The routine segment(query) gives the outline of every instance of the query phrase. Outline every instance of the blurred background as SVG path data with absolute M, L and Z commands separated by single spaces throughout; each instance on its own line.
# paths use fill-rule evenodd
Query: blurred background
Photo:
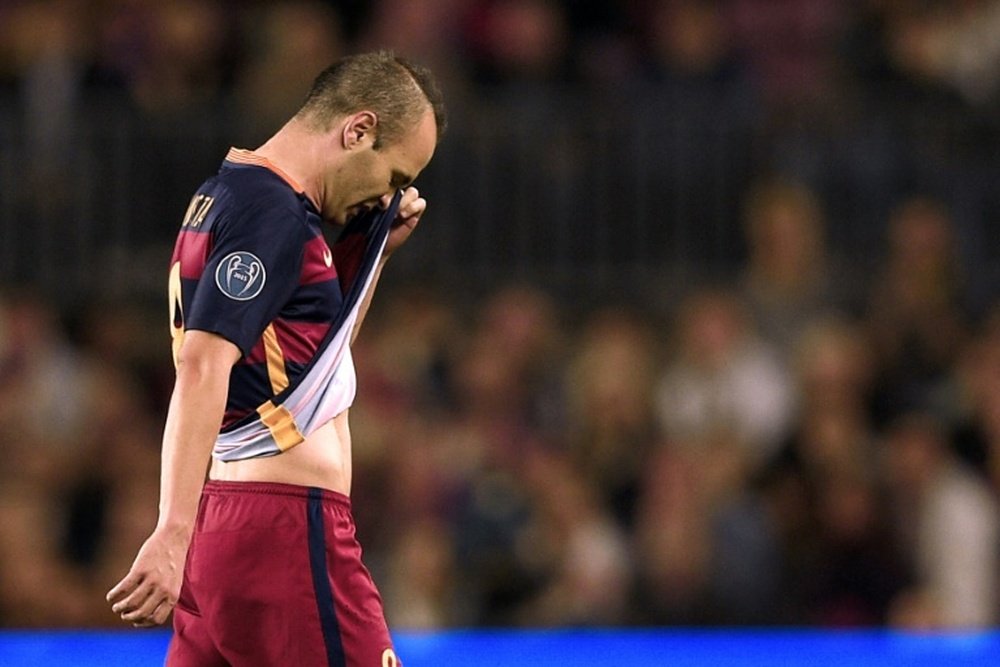
M 361 389 L 352 413 L 355 453 L 354 502 L 359 534 L 394 628 L 616 626 L 994 627 L 1000 615 L 1000 0 L 364 0 L 263 2 L 229 0 L 0 0 L 0 627 L 118 627 L 103 598 L 156 522 L 159 438 L 172 381 L 165 279 L 173 240 L 193 190 L 217 169 L 229 146 L 255 148 L 297 109 L 313 76 L 340 54 L 385 46 L 432 67 L 442 79 L 452 127 L 418 185 L 431 206 L 419 232 L 393 260 L 355 350 Z

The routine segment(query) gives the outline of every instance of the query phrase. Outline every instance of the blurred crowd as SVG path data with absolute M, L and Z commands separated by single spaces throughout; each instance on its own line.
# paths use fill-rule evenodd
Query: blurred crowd
M 37 88 L 42 92 L 71 95 L 73 86 L 125 90 L 139 105 L 158 114 L 231 90 L 252 99 L 259 121 L 280 120 L 297 105 L 313 74 L 345 50 L 389 46 L 431 65 L 445 79 L 454 98 L 465 86 L 514 81 L 546 84 L 576 82 L 614 87 L 633 79 L 705 78 L 718 80 L 747 74 L 751 84 L 774 101 L 830 100 L 855 85 L 883 85 L 902 78 L 943 86 L 975 106 L 995 103 L 1000 82 L 1000 5 L 994 0 L 704 0 L 344 0 L 324 2 L 320 0 L 3 0 L 0 4 L 0 82 Z
M 361 539 L 395 627 L 424 628 L 475 625 L 792 624 L 825 626 L 978 627 L 997 623 L 1000 606 L 1000 303 L 978 316 L 968 309 L 948 212 L 933 200 L 906 201 L 887 222 L 892 238 L 873 282 L 858 286 L 842 279 L 825 249 L 823 211 L 807 187 L 767 181 L 747 195 L 744 210 L 749 255 L 736 282 L 693 286 L 667 310 L 648 309 L 616 303 L 571 307 L 536 285 L 500 284 L 476 300 L 459 300 L 428 283 L 384 285 L 356 346 L 360 393 L 351 415 L 355 436 L 355 509 Z M 4 625 L 113 625 L 101 594 L 125 569 L 156 518 L 159 431 L 171 382 L 165 315 L 124 303 L 101 303 L 68 319 L 29 292 L 8 291 L 0 303 L 0 437 L 6 462 L 0 474 L 0 621 Z
M 579 256 L 602 240 L 588 225 L 566 232 L 562 221 L 597 215 L 606 229 L 611 215 L 642 220 L 650 256 L 676 246 L 699 262 L 714 243 L 727 262 L 739 257 L 735 218 L 752 173 L 792 174 L 813 186 L 837 223 L 828 231 L 838 253 L 882 243 L 885 219 L 903 196 L 928 192 L 950 207 L 965 262 L 976 276 L 994 257 L 981 218 L 998 207 L 1000 111 L 1000 0 L 331 0 L 0 0 L 0 228 L 22 252 L 0 251 L 0 275 L 28 281 L 35 270 L 51 290 L 70 268 L 84 281 L 87 261 L 98 263 L 123 236 L 130 241 L 107 263 L 122 267 L 140 242 L 169 244 L 190 193 L 231 146 L 256 147 L 297 109 L 314 74 L 343 52 L 387 46 L 432 67 L 440 77 L 455 123 L 420 184 L 448 190 L 448 229 L 458 229 L 473 209 L 499 247 L 548 248 L 560 234 Z M 650 220 L 652 192 L 676 226 L 712 225 L 701 237 Z M 503 198 L 518 219 L 507 225 L 482 204 L 487 197 Z M 634 257 L 637 249 L 617 239 L 602 245 L 620 261 Z M 456 248 L 479 247 L 474 231 L 453 237 Z M 28 218 L 48 230 L 66 228 L 73 221 L 66 236 L 16 222 Z M 126 280 L 138 280 L 145 257 Z
M 33 115 L 47 118 L 38 139 L 58 147 L 60 115 L 70 110 L 82 91 L 122 92 L 149 114 L 166 116 L 207 100 L 219 101 L 231 94 L 251 112 L 247 131 L 270 131 L 296 109 L 314 73 L 345 51 L 389 46 L 432 67 L 443 80 L 452 104 L 484 85 L 514 83 L 525 86 L 575 83 L 623 92 L 636 80 L 699 86 L 738 82 L 784 113 L 816 113 L 845 99 L 878 89 L 908 87 L 945 100 L 978 108 L 995 108 L 1000 80 L 1000 4 L 995 0 L 578 0 L 281 0 L 0 0 L 0 87 L 25 91 Z
M 858 272 L 831 248 L 837 203 L 798 178 L 759 178 L 740 193 L 734 226 L 746 248 L 725 280 L 701 280 L 672 289 L 670 303 L 566 297 L 543 284 L 500 280 L 475 295 L 435 281 L 385 281 L 356 345 L 360 395 L 352 411 L 355 453 L 354 503 L 361 543 L 397 629 L 484 625 L 888 625 L 908 628 L 985 627 L 1000 621 L 1000 293 L 970 273 L 963 251 L 971 242 L 950 201 L 922 194 L 897 198 L 871 235 L 886 238 L 869 270 Z M 996 114 L 1000 73 L 1000 1 L 664 0 L 561 2 L 546 0 L 401 0 L 273 3 L 177 0 L 0 0 L 0 97 L 24 101 L 24 126 L 40 175 L 64 157 L 78 99 L 115 94 L 153 118 L 183 118 L 185 110 L 218 100 L 253 112 L 234 115 L 248 144 L 264 136 L 296 108 L 312 75 L 343 51 L 388 45 L 435 68 L 456 108 L 491 86 L 571 85 L 626 92 L 631 81 L 686 88 L 726 87 L 762 101 L 764 130 L 802 116 L 832 123 L 844 99 L 885 90 L 986 123 Z M 96 296 L 70 310 L 29 283 L 0 291 L 0 626 L 104 626 L 118 623 L 102 601 L 156 521 L 160 432 L 172 381 L 165 307 Z M 916 161 L 996 151 L 989 145 L 941 147 Z M 877 173 L 876 152 L 855 155 L 859 172 Z M 811 165 L 804 149 L 793 164 Z M 60 196 L 47 188 L 46 206 Z

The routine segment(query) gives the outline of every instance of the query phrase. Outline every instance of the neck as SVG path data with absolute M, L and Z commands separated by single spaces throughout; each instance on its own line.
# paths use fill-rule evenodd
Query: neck
M 274 135 L 253 152 L 265 158 L 284 172 L 298 184 L 317 209 L 321 211 L 326 196 L 323 176 L 324 168 L 324 160 L 328 158 L 325 142 L 322 135 L 311 130 L 299 120 L 293 118 Z

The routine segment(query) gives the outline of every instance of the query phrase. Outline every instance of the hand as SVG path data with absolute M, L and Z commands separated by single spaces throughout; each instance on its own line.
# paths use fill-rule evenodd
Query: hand
M 426 200 L 419 196 L 418 189 L 409 186 L 403 193 L 396 218 L 393 222 L 385 247 L 384 256 L 388 257 L 406 241 L 417 225 L 427 206 Z
M 112 611 L 120 615 L 122 620 L 136 627 L 150 627 L 165 622 L 177 601 L 180 591 L 189 541 L 187 537 L 157 529 L 143 544 L 129 572 L 105 597 L 112 605 Z

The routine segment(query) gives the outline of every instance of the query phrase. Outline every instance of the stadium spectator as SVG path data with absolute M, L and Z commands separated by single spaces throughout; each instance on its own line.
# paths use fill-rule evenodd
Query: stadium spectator
M 776 352 L 755 335 L 751 321 L 733 291 L 708 289 L 693 293 L 682 302 L 677 318 L 672 345 L 674 353 L 664 369 L 657 391 L 657 410 L 661 426 L 669 439 L 695 443 L 724 434 L 736 440 L 749 471 L 757 469 L 773 455 L 790 428 L 794 406 L 794 395 L 791 381 Z
M 569 457 L 540 452 L 531 455 L 523 470 L 534 509 L 517 550 L 525 564 L 539 578 L 537 589 L 517 614 L 518 623 L 526 625 L 559 626 L 606 626 L 622 624 L 627 614 L 631 567 L 625 534 L 595 494 L 596 487 L 580 474 Z
M 761 337 L 775 348 L 789 352 L 796 348 L 805 330 L 818 319 L 846 307 L 848 285 L 839 271 L 835 283 L 833 261 L 827 253 L 825 239 L 825 216 L 816 195 L 806 186 L 779 179 L 758 182 L 747 195 L 744 205 L 744 220 L 748 251 L 748 259 L 740 279 L 740 291 Z
M 243 49 L 249 54 L 235 76 L 234 86 L 237 104 L 241 111 L 238 116 L 242 124 L 238 145 L 257 145 L 269 136 L 297 110 L 311 82 L 311 75 L 345 53 L 345 40 L 339 14 L 329 4 L 307 0 L 251 7 Z
M 997 566 L 1000 550 L 1000 509 L 987 484 L 956 459 L 947 436 L 936 419 L 928 414 L 910 412 L 894 420 L 885 437 L 887 476 L 892 492 L 893 522 L 904 558 L 914 577 L 913 585 L 898 595 L 891 608 L 890 623 L 906 628 L 985 628 L 994 625 L 998 617 Z
M 876 398 L 880 419 L 883 423 L 902 412 L 927 407 L 942 411 L 950 389 L 950 369 L 968 338 L 969 318 L 964 276 L 956 249 L 951 217 L 945 207 L 932 199 L 917 197 L 906 200 L 897 207 L 889 222 L 887 253 L 871 287 L 866 319 L 870 328 L 877 366 Z
M 991 483 L 995 494 L 1000 498 L 1000 303 L 983 323 L 975 339 L 965 348 L 955 369 L 956 392 L 953 417 L 956 451 L 962 459 L 982 472 Z
M 604 506 L 610 508 L 621 525 L 631 526 L 640 482 L 645 464 L 660 439 L 655 406 L 655 389 L 659 364 L 658 351 L 651 327 L 638 314 L 618 309 L 599 310 L 587 317 L 573 346 L 574 355 L 567 362 L 566 393 L 567 428 L 564 437 L 577 464 L 591 487 L 597 491 Z

